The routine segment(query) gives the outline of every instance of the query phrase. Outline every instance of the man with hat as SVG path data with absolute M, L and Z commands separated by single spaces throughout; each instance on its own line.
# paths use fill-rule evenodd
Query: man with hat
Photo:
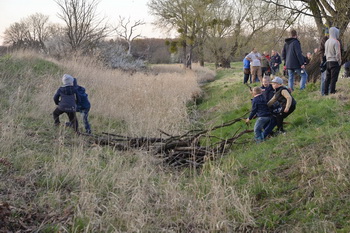
M 283 133 L 285 132 L 283 128 L 283 120 L 287 117 L 294 111 L 296 107 L 296 103 L 295 99 L 291 96 L 289 89 L 283 85 L 283 80 L 279 77 L 275 77 L 271 82 L 273 89 L 274 87 L 275 93 L 272 99 L 266 104 L 270 107 L 272 107 L 275 102 L 279 102 L 281 106 L 281 110 L 277 112 L 275 116 L 276 118 L 276 122 L 278 133 Z

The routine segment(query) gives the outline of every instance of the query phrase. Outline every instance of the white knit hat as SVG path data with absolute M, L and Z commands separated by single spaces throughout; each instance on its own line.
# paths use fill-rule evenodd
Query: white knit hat
M 64 74 L 62 78 L 62 82 L 64 86 L 73 86 L 73 82 L 74 78 L 70 75 L 68 74 Z

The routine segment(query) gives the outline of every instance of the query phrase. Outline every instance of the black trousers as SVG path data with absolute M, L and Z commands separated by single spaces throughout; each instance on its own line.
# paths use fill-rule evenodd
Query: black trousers
M 334 61 L 329 61 L 331 62 L 327 62 L 326 77 L 325 81 L 324 90 L 325 95 L 328 95 L 329 91 L 332 95 L 333 94 L 336 92 L 336 83 L 338 80 L 338 78 L 340 70 L 341 67 L 340 67 L 338 62 Z
M 285 106 L 281 111 L 281 113 L 277 114 L 276 117 L 277 130 L 279 131 L 283 131 L 283 120 L 286 118 L 295 110 L 296 106 L 295 104 L 293 105 L 291 105 L 289 110 L 286 114 L 284 111 Z
M 75 131 L 76 132 L 78 132 L 78 121 L 76 116 L 76 112 L 67 112 L 63 111 L 58 108 L 56 108 L 53 113 L 53 116 L 55 125 L 59 125 L 60 123 L 59 116 L 64 113 L 66 113 L 68 116 L 70 123 Z

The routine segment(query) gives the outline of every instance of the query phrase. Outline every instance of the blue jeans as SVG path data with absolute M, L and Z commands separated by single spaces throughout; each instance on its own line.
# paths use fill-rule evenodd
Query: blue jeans
M 265 125 L 270 121 L 271 117 L 258 117 L 254 126 L 254 128 L 255 138 L 256 142 L 260 142 L 264 140 L 264 134 L 263 130 Z
M 86 133 L 90 134 L 91 133 L 91 129 L 90 125 L 88 121 L 88 117 L 89 111 L 91 109 L 83 109 L 85 110 L 80 110 L 80 114 L 82 118 L 86 132 Z
M 298 73 L 301 78 L 300 85 L 300 90 L 306 89 L 305 88 L 305 87 L 307 80 L 308 76 L 305 70 L 306 69 L 288 69 L 288 77 L 289 75 L 288 83 L 288 87 L 292 89 L 290 90 L 294 90 L 294 73 Z
M 270 133 L 272 133 L 272 132 L 274 128 L 277 124 L 276 117 L 274 116 L 272 116 L 270 120 L 265 126 L 264 132 L 263 135 L 265 139 Z

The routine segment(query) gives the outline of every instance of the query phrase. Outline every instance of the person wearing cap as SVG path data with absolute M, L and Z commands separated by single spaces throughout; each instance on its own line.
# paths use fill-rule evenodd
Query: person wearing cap
M 264 95 L 262 95 L 262 89 L 259 87 L 254 87 L 252 91 L 252 95 L 255 97 L 252 100 L 252 108 L 251 112 L 249 116 L 246 120 L 246 124 L 256 116 L 257 116 L 257 119 L 254 126 L 255 139 L 257 143 L 262 142 L 264 139 L 264 126 L 269 122 L 271 117 L 271 113 L 267 105 L 267 103 L 266 99 Z
M 67 74 L 63 74 L 62 80 L 63 86 L 60 87 L 56 92 L 56 93 L 53 98 L 55 103 L 57 106 L 53 113 L 54 122 L 57 127 L 60 123 L 59 116 L 64 113 L 68 114 L 69 121 L 75 131 L 78 132 L 78 123 L 76 115 L 76 108 L 77 110 L 76 102 L 80 100 L 76 89 L 73 85 L 74 79 L 73 77 Z
M 266 104 L 270 107 L 272 107 L 273 106 L 275 102 L 279 102 L 281 106 L 280 112 L 276 113 L 276 122 L 278 133 L 283 133 L 285 132 L 283 128 L 283 120 L 287 117 L 294 111 L 296 107 L 296 103 L 295 99 L 291 96 L 289 89 L 283 85 L 283 81 L 280 77 L 276 77 L 270 82 L 272 83 L 272 87 L 275 89 L 275 93 L 271 100 Z
M 282 52 L 282 59 L 284 60 L 285 64 L 288 74 L 288 85 L 291 90 L 294 90 L 294 73 L 298 73 L 301 78 L 300 83 L 300 88 L 301 90 L 305 89 L 305 87 L 307 80 L 307 75 L 305 71 L 305 64 L 304 66 L 305 59 L 302 53 L 300 42 L 297 37 L 297 33 L 295 30 L 291 30 L 291 38 L 289 38 L 285 39 L 285 43 Z

